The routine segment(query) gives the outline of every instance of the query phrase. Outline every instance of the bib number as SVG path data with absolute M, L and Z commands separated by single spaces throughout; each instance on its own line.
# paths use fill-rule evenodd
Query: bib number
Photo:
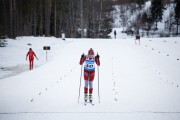
M 94 68 L 94 65 L 92 64 L 86 64 L 86 66 L 85 64 L 86 68 L 91 68 L 89 69 Z

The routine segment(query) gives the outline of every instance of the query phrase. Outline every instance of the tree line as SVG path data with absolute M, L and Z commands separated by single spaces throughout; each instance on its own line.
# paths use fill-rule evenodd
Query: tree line
M 65 33 L 67 37 L 74 37 L 72 38 L 81 37 L 89 37 L 94 38 L 101 37 L 107 38 L 109 33 L 111 32 L 111 25 L 113 21 L 110 12 L 113 10 L 112 5 L 112 0 L 0 0 L 0 10 L 1 8 L 0 15 L 1 16 L 0 23 L 0 36 L 6 36 L 11 38 L 15 38 L 18 36 L 50 36 L 61 37 L 61 33 Z
M 180 0 L 151 0 L 151 4 L 150 8 L 145 11 L 144 12 L 139 14 L 139 24 L 138 24 L 141 28 L 142 29 L 147 30 L 145 31 L 156 30 L 154 31 L 158 30 L 158 26 L 157 24 L 158 22 L 162 22 L 164 16 L 164 23 L 166 26 L 166 28 L 165 29 L 170 32 L 172 32 L 176 25 L 176 30 L 173 31 L 175 31 L 174 34 L 178 35 L 179 33 L 178 29 L 179 30 L 178 26 L 180 25 Z M 165 10 L 167 10 L 167 8 L 171 8 L 169 10 L 169 14 L 165 16 L 164 13 Z
M 120 6 L 120 11 L 121 11 L 120 15 L 122 26 L 128 28 L 134 28 L 136 34 L 139 34 L 139 29 L 147 31 L 148 34 L 149 32 L 150 31 L 155 31 L 159 29 L 158 27 L 158 23 L 160 22 L 164 22 L 165 26 L 166 32 L 168 31 L 176 35 L 180 34 L 179 33 L 180 17 L 180 0 L 117 0 L 116 3 L 116 4 Z M 169 9 L 169 15 L 164 15 L 164 11 L 166 10 Z M 149 1 L 150 3 L 150 7 L 145 6 L 145 3 Z M 131 19 L 131 15 L 133 16 L 137 16 L 135 18 Z M 146 9 L 143 8 L 147 7 L 146 8 Z
M 176 34 L 178 34 L 179 27 L 180 21 L 180 0 L 150 0 L 151 4 L 150 8 L 145 11 L 137 13 L 137 11 L 141 11 L 145 5 L 148 0 L 0 0 L 0 17 L 1 15 L 0 24 L 0 36 L 6 36 L 11 38 L 15 38 L 18 36 L 50 36 L 61 37 L 61 33 L 65 33 L 66 37 L 73 38 L 78 38 L 82 37 L 91 38 L 109 38 L 108 33 L 112 32 L 113 16 L 112 11 L 114 10 L 114 6 L 116 5 L 120 6 L 121 12 L 119 15 L 120 16 L 124 27 L 128 27 L 126 22 L 131 22 L 131 26 L 137 30 L 142 29 L 148 31 L 153 30 L 157 30 L 157 23 L 162 21 L 163 16 L 163 12 L 169 4 L 173 4 L 173 9 L 170 14 L 166 21 L 169 25 L 168 28 L 171 32 L 172 26 L 176 25 Z M 134 16 L 134 14 L 137 14 L 135 19 L 128 21 L 131 16 Z M 130 11 L 131 15 L 126 15 L 127 11 Z

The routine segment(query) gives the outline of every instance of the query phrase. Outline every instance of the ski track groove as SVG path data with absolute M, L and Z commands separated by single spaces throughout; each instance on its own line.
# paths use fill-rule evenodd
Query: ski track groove
M 72 71 L 74 71 L 78 68 L 75 66 L 73 67 L 72 67 L 65 72 L 67 74 L 61 75 L 60 80 L 60 81 L 64 79 L 63 78 L 66 79 L 66 76 L 70 75 L 70 74 L 74 72 Z M 32 102 L 39 97 L 41 97 L 39 96 L 43 93 L 42 92 L 38 92 L 38 96 L 35 97 L 30 100 Z M 51 86 L 52 87 L 56 86 L 54 84 L 58 84 L 57 85 L 59 84 L 59 80 L 57 80 L 53 85 L 52 83 Z M 46 87 L 45 92 L 47 92 L 47 88 Z M 71 72 L 66 72 L 69 71 Z M 62 76 L 63 76 L 64 77 L 62 77 Z
M 132 113 L 136 113 L 141 114 L 139 113 L 152 114 L 150 113 L 157 114 L 180 114 L 180 112 L 171 112 L 157 111 L 134 111 L 130 112 L 132 111 L 128 112 L 109 112 L 103 111 L 101 112 L 1 112 L 0 114 L 69 114 L 73 113 L 80 114 L 88 114 L 86 113 L 90 114 L 94 114 L 99 113 L 100 114 L 109 113 L 113 113 L 111 114 L 116 113 L 114 114 L 118 113 L 117 114 L 125 113 L 129 114 Z

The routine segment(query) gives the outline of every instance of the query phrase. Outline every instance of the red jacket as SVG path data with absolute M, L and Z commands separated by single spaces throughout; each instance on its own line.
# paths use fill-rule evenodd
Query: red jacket
M 36 58 L 36 55 L 34 51 L 29 51 L 26 56 L 26 59 L 29 55 L 29 60 L 34 60 L 34 55 Z
M 86 54 L 82 59 L 81 57 L 79 64 L 82 65 L 86 59 L 87 58 Z M 98 59 L 96 55 L 95 57 L 95 61 L 98 66 L 100 66 L 100 62 L 99 57 Z

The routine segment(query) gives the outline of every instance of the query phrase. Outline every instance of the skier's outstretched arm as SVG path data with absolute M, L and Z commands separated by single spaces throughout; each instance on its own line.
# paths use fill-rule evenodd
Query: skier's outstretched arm
M 28 56 L 29 56 L 29 51 L 26 55 L 26 61 Z
M 38 60 L 39 60 L 34 51 L 33 54 L 36 58 Z

